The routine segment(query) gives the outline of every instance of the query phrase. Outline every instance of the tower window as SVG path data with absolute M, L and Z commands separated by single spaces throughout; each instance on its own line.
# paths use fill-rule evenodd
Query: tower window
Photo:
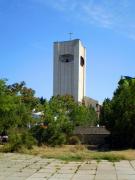
M 74 56 L 71 54 L 64 54 L 59 56 L 59 60 L 62 62 L 68 63 L 73 61 L 74 60 Z
M 83 66 L 84 66 L 84 59 L 81 55 L 80 60 L 80 65 Z

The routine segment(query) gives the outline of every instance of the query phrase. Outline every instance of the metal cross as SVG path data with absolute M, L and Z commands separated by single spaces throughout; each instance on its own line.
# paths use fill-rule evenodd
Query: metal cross
M 72 38 L 73 33 L 71 32 L 67 33 L 69 34 L 70 41 Z

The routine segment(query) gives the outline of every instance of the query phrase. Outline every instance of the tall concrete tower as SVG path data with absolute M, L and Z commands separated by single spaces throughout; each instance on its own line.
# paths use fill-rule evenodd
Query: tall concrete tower
M 82 102 L 83 99 L 85 95 L 85 81 L 86 61 L 86 50 L 82 43 L 79 39 L 77 39 L 73 40 L 60 42 L 54 42 L 54 66 L 53 71 L 54 69 L 53 76 L 53 94 L 54 96 L 59 95 L 72 95 L 75 101 L 78 102 Z

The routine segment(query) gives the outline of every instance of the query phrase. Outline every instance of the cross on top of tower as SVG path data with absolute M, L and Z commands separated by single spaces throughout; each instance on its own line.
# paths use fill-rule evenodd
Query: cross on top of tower
M 71 41 L 73 33 L 71 32 L 67 33 L 69 34 L 69 38 Z

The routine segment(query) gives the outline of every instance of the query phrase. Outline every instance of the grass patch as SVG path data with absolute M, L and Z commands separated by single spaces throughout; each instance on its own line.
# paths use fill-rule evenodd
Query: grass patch
M 82 156 L 78 155 L 68 155 L 70 156 L 61 155 L 63 156 L 59 156 L 58 159 L 66 161 L 82 161 L 83 160 Z
M 131 150 L 115 151 L 102 152 L 92 151 L 88 150 L 85 146 L 81 145 L 64 145 L 66 146 L 58 147 L 49 147 L 45 146 L 39 147 L 35 146 L 32 150 L 27 150 L 27 151 L 23 153 L 26 153 L 35 155 L 39 155 L 44 158 L 53 158 L 68 161 L 78 161 L 91 160 L 93 159 L 98 161 L 103 160 L 107 160 L 112 162 L 116 161 L 125 160 L 131 160 L 135 159 L 135 150 Z
M 122 155 L 116 155 L 112 153 L 113 154 L 109 153 L 105 153 L 101 154 L 102 153 L 97 153 L 95 156 L 95 153 L 92 157 L 92 159 L 94 159 L 98 161 L 105 160 L 109 160 L 107 161 L 113 162 L 123 160 L 127 159 Z
M 98 161 L 98 162 L 102 160 L 107 160 L 113 162 L 123 160 L 135 160 L 135 150 L 130 150 L 132 149 L 127 150 L 117 151 L 111 151 L 105 152 L 91 151 L 87 149 L 88 148 L 83 145 L 65 145 L 60 147 L 56 147 L 40 146 L 42 147 L 34 146 L 32 150 L 31 148 L 30 150 L 23 148 L 25 149 L 20 149 L 20 151 L 18 152 L 22 153 L 34 155 L 38 155 L 42 157 L 43 158 L 52 158 L 67 161 L 78 161 L 91 160 L 93 159 Z

